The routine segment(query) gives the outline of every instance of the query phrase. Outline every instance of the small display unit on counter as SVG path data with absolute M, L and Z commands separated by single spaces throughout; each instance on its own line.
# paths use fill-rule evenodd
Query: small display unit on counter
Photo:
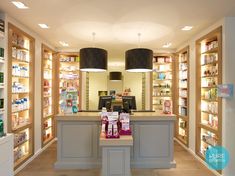
M 108 138 L 119 138 L 121 134 L 122 135 L 131 135 L 130 122 L 130 114 L 128 113 L 121 113 L 119 116 L 118 112 L 102 112 L 101 115 L 101 126 L 102 124 L 101 131 L 101 136 Z

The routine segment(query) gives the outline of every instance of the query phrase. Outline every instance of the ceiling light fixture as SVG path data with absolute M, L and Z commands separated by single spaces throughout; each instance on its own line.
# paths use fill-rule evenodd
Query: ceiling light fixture
M 180 30 L 186 31 L 190 31 L 193 27 L 194 26 L 185 26 Z
M 138 35 L 138 46 L 139 48 L 133 49 L 126 51 L 125 56 L 125 70 L 129 72 L 148 72 L 152 71 L 152 65 L 153 55 L 153 51 L 149 49 L 144 48 L 140 48 L 140 39 L 141 34 L 139 32 Z
M 163 45 L 163 48 L 168 48 L 173 44 L 171 43 L 167 43 Z
M 22 9 L 27 9 L 30 8 L 23 3 L 19 1 L 12 1 L 12 2 L 17 8 Z
M 122 72 L 114 71 L 112 72 L 110 72 L 109 75 L 109 80 L 114 81 L 121 81 L 122 79 Z
M 59 42 L 62 46 L 67 47 L 69 46 L 69 44 L 63 41 L 59 41 Z
M 84 48 L 80 49 L 79 56 L 80 54 L 80 70 L 86 72 L 103 72 L 107 70 L 107 51 L 103 49 L 99 48 L 95 48 L 95 45 L 94 47 L 86 48 Z M 95 34 L 93 31 L 92 35 L 93 37 L 93 44 L 95 44 Z
M 38 24 L 41 28 L 46 29 L 48 29 L 50 27 L 46 24 L 41 24 L 43 23 L 39 24 Z

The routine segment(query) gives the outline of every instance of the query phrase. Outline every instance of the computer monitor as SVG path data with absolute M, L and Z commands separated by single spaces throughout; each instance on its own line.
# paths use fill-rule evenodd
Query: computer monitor
M 135 96 L 122 96 L 123 108 L 126 112 L 130 112 L 130 110 L 136 110 L 136 103 Z
M 112 96 L 100 96 L 99 98 L 99 102 L 98 109 L 100 110 L 104 107 L 106 107 L 107 110 L 110 110 L 111 108 L 112 100 Z

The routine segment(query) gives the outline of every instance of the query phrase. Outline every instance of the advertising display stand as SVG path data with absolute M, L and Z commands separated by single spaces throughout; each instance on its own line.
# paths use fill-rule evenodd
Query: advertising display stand
M 118 116 L 118 112 L 103 112 L 101 115 L 102 128 L 100 138 L 100 145 L 102 148 L 102 175 L 105 176 L 116 175 L 129 176 L 131 175 L 130 166 L 130 148 L 133 144 L 133 137 L 132 137 L 129 125 L 129 114 L 123 113 L 121 113 L 119 119 Z M 130 134 L 128 135 L 120 135 L 122 134 Z
M 61 96 L 60 105 L 61 111 L 65 113 L 66 114 L 70 114 L 79 112 L 78 111 L 77 101 L 78 99 L 78 94 L 76 90 L 71 89 L 67 88 L 66 90 L 62 90 L 60 96 Z

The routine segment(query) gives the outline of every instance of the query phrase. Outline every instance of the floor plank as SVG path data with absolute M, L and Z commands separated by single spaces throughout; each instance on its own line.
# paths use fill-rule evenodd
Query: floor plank
M 132 169 L 132 176 L 203 176 L 216 176 L 198 161 L 188 152 L 181 146 L 177 143 L 174 144 L 175 150 L 174 156 L 177 164 L 176 168 L 168 169 Z M 54 143 L 34 160 L 28 165 L 20 172 L 15 176 L 100 176 L 100 169 L 80 170 L 54 170 L 54 164 L 56 160 L 56 143 Z

